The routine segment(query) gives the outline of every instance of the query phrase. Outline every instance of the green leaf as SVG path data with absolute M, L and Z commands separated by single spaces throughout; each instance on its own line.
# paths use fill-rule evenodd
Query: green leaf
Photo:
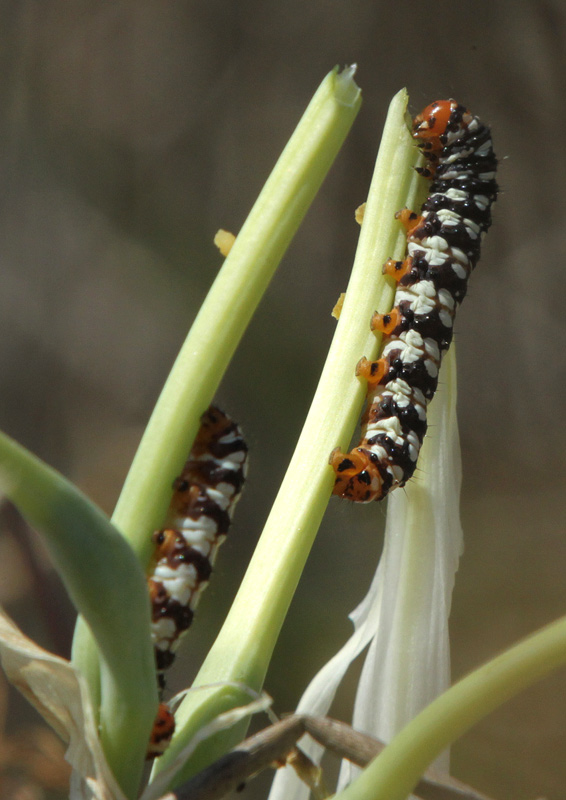
M 381 266 L 388 256 L 401 257 L 405 249 L 406 238 L 394 214 L 400 207 L 414 202 L 419 180 L 413 169 L 418 157 L 405 120 L 408 93 L 401 91 L 392 99 L 370 189 L 353 270 L 336 333 L 310 410 L 291 462 L 253 557 L 236 598 L 222 629 L 196 679 L 196 686 L 216 684 L 217 688 L 187 694 L 176 716 L 178 727 L 171 746 L 153 768 L 157 773 L 166 767 L 198 728 L 226 709 L 242 703 L 242 697 L 226 682 L 239 681 L 256 690 L 260 690 L 282 624 L 327 504 L 334 476 L 328 462 L 329 453 L 336 445 L 347 446 L 357 421 L 367 388 L 354 375 L 356 363 L 362 355 L 375 357 L 379 344 L 378 338 L 368 330 L 372 311 L 390 309 L 394 293 L 393 285 L 381 273 Z M 195 754 L 195 758 L 179 773 L 178 780 L 184 780 L 235 744 L 242 731 L 237 730 L 206 742 Z
M 102 693 L 101 740 L 110 766 L 127 796 L 134 797 L 140 781 L 148 739 L 157 708 L 157 697 L 154 658 L 150 635 L 150 609 L 146 582 L 138 560 L 131 548 L 99 509 L 62 476 L 8 437 L 0 432 L 0 489 L 16 506 L 33 527 L 42 534 L 54 563 L 64 582 L 73 603 L 86 620 L 98 645 L 102 660 Z
M 152 532 L 162 526 L 171 497 L 171 485 L 183 466 L 197 432 L 201 414 L 209 406 L 236 347 L 279 263 L 335 158 L 360 108 L 360 91 L 353 79 L 353 67 L 339 73 L 336 68 L 322 82 L 275 166 L 223 265 L 185 341 L 162 392 L 145 432 L 118 502 L 112 521 L 130 542 L 145 567 L 150 557 Z M 86 625 L 78 620 L 73 647 L 73 662 L 87 678 L 95 708 L 99 692 L 97 653 Z
M 353 80 L 353 69 L 338 74 L 335 69 L 324 79 L 274 168 L 236 239 L 188 335 L 169 376 L 146 429 L 113 516 L 113 521 L 130 542 L 145 565 L 151 552 L 151 533 L 162 525 L 171 497 L 171 484 L 182 468 L 197 433 L 200 416 L 210 404 L 235 350 L 277 267 L 331 166 L 356 116 L 361 103 L 360 92 Z

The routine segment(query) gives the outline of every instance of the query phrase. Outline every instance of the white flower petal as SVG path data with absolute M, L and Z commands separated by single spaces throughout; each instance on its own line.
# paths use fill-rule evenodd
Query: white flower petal
M 379 610 L 381 606 L 383 583 L 379 566 L 368 593 L 356 609 L 349 615 L 354 624 L 355 631 L 347 642 L 317 674 L 306 689 L 296 709 L 296 713 L 307 713 L 313 715 L 326 715 L 332 703 L 337 690 L 352 661 L 364 650 L 375 634 L 375 626 L 373 620 L 379 618 Z M 307 800 L 311 790 L 298 778 L 291 766 L 277 771 L 268 800 Z M 324 749 L 308 737 L 301 740 L 301 749 L 318 764 Z
M 351 615 L 355 630 L 350 639 L 312 680 L 297 708 L 298 713 L 326 714 L 342 679 L 351 662 L 371 642 L 362 673 L 355 704 L 353 726 L 386 742 L 429 702 L 449 685 L 449 657 L 447 624 L 455 573 L 462 548 L 462 533 L 459 517 L 461 470 L 456 411 L 455 357 L 452 350 L 447 356 L 441 372 L 439 390 L 429 410 L 429 432 L 423 445 L 416 475 L 403 490 L 394 491 L 388 500 L 387 520 L 383 553 L 368 594 Z M 278 771 L 268 800 L 307 800 L 309 792 L 289 767 Z M 317 762 L 323 749 L 306 739 L 300 745 Z M 339 788 L 350 781 L 355 769 L 346 761 L 341 772 Z
M 375 621 L 377 627 L 364 664 L 357 693 L 352 725 L 387 742 L 424 707 L 449 686 L 450 682 L 448 624 L 452 591 L 463 539 L 459 516 L 461 465 L 456 413 L 455 359 L 451 353 L 445 360 L 439 390 L 429 409 L 429 431 L 422 448 L 418 472 L 405 491 L 393 493 L 389 500 L 384 550 L 382 557 L 384 583 L 380 619 Z M 343 764 L 339 787 L 350 781 L 356 771 L 347 763 Z M 436 762 L 437 767 L 447 769 L 448 755 Z

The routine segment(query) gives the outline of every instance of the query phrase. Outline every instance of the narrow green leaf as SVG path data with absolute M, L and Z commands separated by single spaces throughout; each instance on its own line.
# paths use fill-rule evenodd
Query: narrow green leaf
M 211 402 L 235 350 L 280 261 L 333 162 L 357 114 L 361 103 L 360 92 L 353 80 L 353 72 L 348 70 L 341 74 L 334 70 L 323 81 L 280 157 L 248 217 L 205 300 L 173 367 L 144 434 L 112 519 L 146 564 L 151 551 L 151 533 L 161 526 L 170 501 L 172 480 L 179 474 L 197 432 L 200 416 Z
M 256 690 L 260 690 L 283 621 L 327 504 L 333 481 L 333 473 L 328 464 L 329 453 L 337 444 L 346 447 L 354 430 L 365 394 L 365 387 L 354 375 L 355 365 L 361 356 L 376 357 L 379 340 L 369 329 L 371 314 L 377 308 L 382 311 L 390 309 L 395 289 L 381 274 L 381 266 L 388 256 L 402 257 L 406 239 L 394 215 L 400 207 L 413 204 L 419 181 L 412 168 L 418 157 L 405 120 L 407 93 L 402 91 L 392 98 L 369 194 L 353 270 L 336 333 L 309 413 L 288 470 L 240 589 L 224 625 L 197 678 L 196 685 L 240 681 Z M 177 713 L 178 731 L 170 748 L 154 767 L 156 772 L 162 770 L 197 729 L 219 713 L 242 701 L 231 687 L 221 686 L 216 689 L 188 694 Z M 241 730 L 204 743 L 177 779 L 184 780 L 236 743 Z
M 0 433 L 0 489 L 43 536 L 55 565 L 63 580 L 73 603 L 87 621 L 97 642 L 102 659 L 103 704 L 101 740 L 111 768 L 127 796 L 134 797 L 140 781 L 148 739 L 157 706 L 157 696 L 153 650 L 150 638 L 150 610 L 146 584 L 139 562 L 131 548 L 99 509 L 62 476 L 8 437 Z
M 197 432 L 200 416 L 211 402 L 233 353 L 282 257 L 333 162 L 360 108 L 360 91 L 353 79 L 353 67 L 339 74 L 335 68 L 322 82 L 274 168 L 222 267 L 193 325 L 173 367 L 144 434 L 113 516 L 112 521 L 129 541 L 145 566 L 150 556 L 152 532 L 161 527 L 170 501 L 172 481 L 180 472 Z M 97 655 L 87 628 L 79 618 L 73 645 L 73 662 L 87 678 L 95 707 L 99 694 Z

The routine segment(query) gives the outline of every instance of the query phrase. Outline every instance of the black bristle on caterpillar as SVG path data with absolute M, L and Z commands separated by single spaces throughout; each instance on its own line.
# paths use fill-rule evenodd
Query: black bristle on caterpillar
M 451 342 L 456 309 L 465 296 L 469 277 L 479 258 L 482 235 L 491 225 L 491 204 L 496 200 L 498 188 L 495 178 L 497 165 L 489 128 L 455 100 L 444 100 L 430 104 L 414 119 L 412 134 L 427 159 L 427 165 L 417 171 L 432 181 L 429 194 L 418 215 L 406 209 L 396 215 L 407 230 L 408 254 L 404 261 L 387 260 L 382 270 L 398 282 L 392 311 L 386 314 L 373 314 L 370 328 L 385 335 L 381 358 L 373 363 L 362 357 L 355 373 L 368 381 L 368 396 L 360 445 L 347 454 L 335 449 L 329 458 L 336 475 L 333 493 L 357 502 L 381 500 L 393 489 L 406 483 L 413 475 L 427 426 L 426 409 L 436 390 L 441 361 Z
M 190 627 L 201 594 L 208 583 L 219 546 L 226 538 L 234 509 L 243 487 L 247 469 L 247 446 L 238 425 L 219 409 L 212 406 L 202 415 L 200 428 L 182 473 L 174 482 L 172 499 L 167 517 L 167 527 L 152 534 L 155 549 L 148 581 L 152 612 L 151 629 L 155 652 L 158 682 L 161 693 L 165 687 L 164 671 L 172 665 L 180 636 Z M 174 731 L 174 719 L 166 704 L 161 703 L 148 750 L 148 759 L 163 753 Z

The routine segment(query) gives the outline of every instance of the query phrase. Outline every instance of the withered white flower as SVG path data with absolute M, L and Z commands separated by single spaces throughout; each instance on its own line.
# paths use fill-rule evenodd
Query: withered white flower
M 461 467 L 456 412 L 456 374 L 454 352 L 445 357 L 438 393 L 430 406 L 429 431 L 420 455 L 418 472 L 405 488 L 392 493 L 389 500 L 383 553 L 368 594 L 350 616 L 355 629 L 350 639 L 313 679 L 300 701 L 296 712 L 323 715 L 327 713 L 340 683 L 352 661 L 369 645 L 357 692 L 353 718 L 353 727 L 387 742 L 411 719 L 449 685 L 448 617 L 455 574 L 462 547 L 462 533 L 459 517 Z M 299 800 L 308 797 L 308 790 L 287 767 L 277 775 L 269 800 Z M 345 761 L 338 788 L 352 780 L 355 768 Z M 322 753 L 321 747 L 308 743 L 305 749 L 312 758 L 319 759 Z M 446 769 L 447 759 L 443 757 L 441 764 Z
M 72 766 L 71 789 L 70 797 L 74 800 L 126 800 L 107 764 L 98 739 L 93 711 L 84 679 L 69 662 L 45 650 L 26 636 L 0 608 L 0 660 L 8 678 L 38 711 L 48 723 L 68 745 L 66 758 Z
M 43 649 L 24 634 L 0 608 L 0 660 L 9 680 L 37 710 L 68 746 L 65 757 L 72 767 L 70 794 L 70 800 L 127 800 L 114 779 L 99 742 L 91 701 L 84 679 L 71 663 Z M 185 747 L 174 762 L 146 787 L 139 800 L 154 800 L 171 796 L 165 794 L 169 783 L 179 768 L 179 763 L 184 762 L 201 742 L 216 733 L 232 726 L 254 713 L 265 711 L 272 702 L 268 695 L 249 692 L 255 698 L 251 703 L 220 715 L 201 729 Z

